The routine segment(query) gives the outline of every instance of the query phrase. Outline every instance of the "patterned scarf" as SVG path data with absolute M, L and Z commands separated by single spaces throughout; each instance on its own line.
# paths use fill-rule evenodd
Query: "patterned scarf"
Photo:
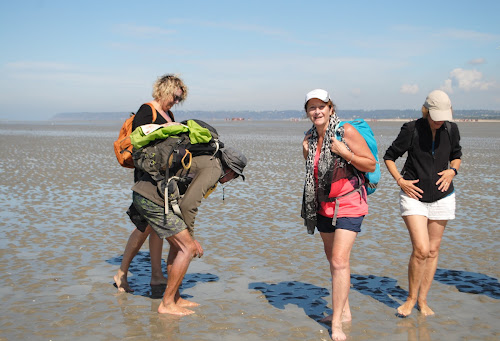
M 335 153 L 331 152 L 332 139 L 335 139 L 336 128 L 340 122 L 335 112 L 330 117 L 329 123 L 323 140 L 318 165 L 318 184 L 317 188 L 314 176 L 314 161 L 317 149 L 318 139 L 318 133 L 314 124 L 311 130 L 311 136 L 309 139 L 309 150 L 306 162 L 306 173 L 303 196 L 301 216 L 304 220 L 304 224 L 307 228 L 308 234 L 314 234 L 316 223 L 316 216 L 320 201 L 325 198 L 328 198 L 332 181 L 334 164 L 338 167 L 346 167 L 347 164 L 345 160 Z M 337 134 L 341 137 L 341 141 L 345 144 L 344 133 L 344 126 L 337 128 Z

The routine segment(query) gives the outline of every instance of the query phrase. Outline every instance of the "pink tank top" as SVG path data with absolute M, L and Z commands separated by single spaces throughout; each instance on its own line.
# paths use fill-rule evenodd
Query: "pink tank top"
M 369 214 L 368 213 L 368 205 L 366 201 L 367 196 L 365 187 L 361 186 L 362 193 L 356 192 L 341 198 L 337 199 L 339 203 L 339 210 L 337 213 L 337 217 L 357 217 Z M 337 197 L 350 192 L 354 190 L 354 187 L 348 178 L 343 178 L 331 183 L 329 198 Z M 318 210 L 318 213 L 324 216 L 332 218 L 335 212 L 335 202 L 320 202 L 320 206 Z M 318 182 L 318 165 L 320 153 L 319 148 L 315 155 L 314 166 L 314 174 L 316 185 Z

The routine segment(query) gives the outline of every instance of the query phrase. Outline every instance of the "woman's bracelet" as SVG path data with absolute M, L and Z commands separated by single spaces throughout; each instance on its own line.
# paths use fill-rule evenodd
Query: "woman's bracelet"
M 355 152 L 351 152 L 352 154 L 351 155 L 351 159 L 346 163 L 350 165 L 352 161 L 355 154 L 353 153 Z
M 398 178 L 397 181 L 398 187 L 399 185 L 399 180 L 403 179 L 403 176 L 402 176 Z

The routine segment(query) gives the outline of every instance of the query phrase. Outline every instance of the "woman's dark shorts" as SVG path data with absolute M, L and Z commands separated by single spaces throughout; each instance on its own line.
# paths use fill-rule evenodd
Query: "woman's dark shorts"
M 179 233 L 185 229 L 187 229 L 187 226 L 181 218 L 173 213 L 172 209 L 169 209 L 168 214 L 165 214 L 165 208 L 157 204 L 135 192 L 133 192 L 133 203 L 138 212 L 147 222 L 157 234 L 162 239 L 170 237 Z
M 326 217 L 319 214 L 317 214 L 317 221 L 316 226 L 319 232 L 328 233 L 333 233 L 337 229 L 342 229 L 352 231 L 357 233 L 361 232 L 361 226 L 364 216 L 356 217 L 343 217 L 337 218 L 336 225 L 332 227 L 332 222 L 333 218 Z

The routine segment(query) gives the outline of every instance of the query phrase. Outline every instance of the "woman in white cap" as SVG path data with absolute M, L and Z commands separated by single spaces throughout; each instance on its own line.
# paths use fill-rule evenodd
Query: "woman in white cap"
M 427 303 L 427 297 L 437 266 L 440 245 L 447 221 L 455 218 L 455 194 L 452 180 L 458 173 L 462 156 L 458 126 L 452 122 L 452 109 L 451 102 L 447 94 L 440 90 L 434 90 L 427 97 L 422 109 L 423 117 L 415 121 L 408 122 L 403 125 L 398 136 L 385 153 L 384 160 L 388 170 L 400 187 L 400 208 L 403 219 L 409 232 L 413 248 L 408 267 L 409 293 L 406 302 L 397 309 L 399 316 L 408 316 L 416 303 L 422 315 L 433 315 L 434 313 Z M 400 174 L 394 162 L 406 152 L 408 152 L 407 159 Z
M 348 300 L 350 285 L 350 253 L 364 217 L 368 213 L 367 194 L 364 186 L 364 177 L 359 175 L 358 170 L 362 172 L 371 172 L 375 170 L 376 161 L 364 139 L 354 127 L 347 123 L 340 127 L 340 121 L 336 114 L 334 105 L 327 91 L 317 88 L 307 94 L 305 100 L 305 110 L 313 126 L 303 139 L 303 154 L 306 161 L 306 173 L 302 209 L 302 215 L 309 234 L 313 234 L 317 227 L 323 241 L 326 257 L 329 263 L 332 277 L 332 303 L 333 315 L 324 318 L 321 322 L 332 321 L 332 340 L 345 340 L 346 336 L 342 329 L 342 322 L 351 321 L 351 313 Z M 335 137 L 340 135 L 340 141 Z

